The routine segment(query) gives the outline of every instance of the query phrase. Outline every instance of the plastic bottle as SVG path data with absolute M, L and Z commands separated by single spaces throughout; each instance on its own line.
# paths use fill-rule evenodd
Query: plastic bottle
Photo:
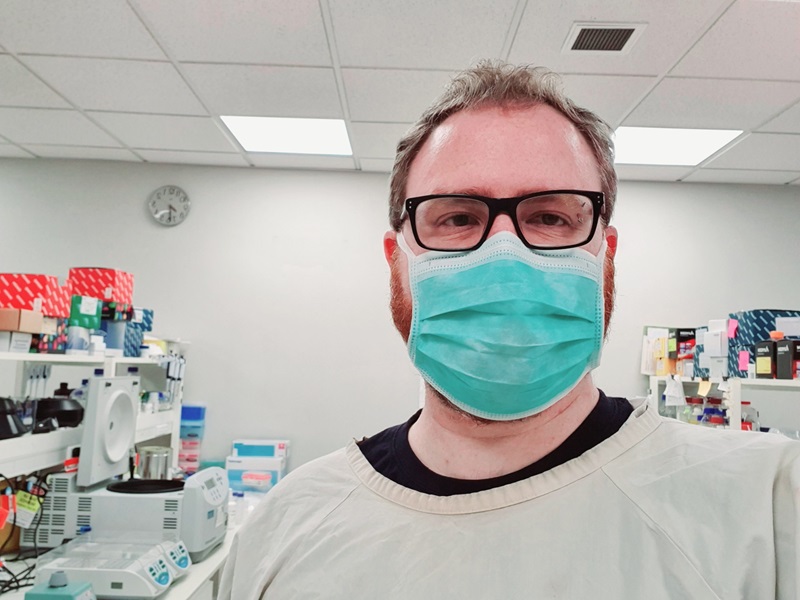
M 699 397 L 686 397 L 686 405 L 679 412 L 678 416 L 679 420 L 683 421 L 690 424 L 698 424 L 698 417 L 702 417 L 703 409 L 703 399 Z
M 228 529 L 236 529 L 240 524 L 240 505 L 244 496 L 244 492 L 234 491 L 231 490 L 229 494 L 228 505 L 228 516 L 227 525 Z

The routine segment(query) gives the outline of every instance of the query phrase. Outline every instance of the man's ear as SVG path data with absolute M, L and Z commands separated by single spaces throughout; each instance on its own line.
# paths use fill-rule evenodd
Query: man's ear
M 604 235 L 608 246 L 608 253 L 609 257 L 613 260 L 615 256 L 617 248 L 618 242 L 618 232 L 614 226 L 607 226 L 604 231 Z
M 393 257 L 395 252 L 397 248 L 397 232 L 391 230 L 384 233 L 383 243 L 384 253 L 387 263 L 391 266 L 393 261 Z

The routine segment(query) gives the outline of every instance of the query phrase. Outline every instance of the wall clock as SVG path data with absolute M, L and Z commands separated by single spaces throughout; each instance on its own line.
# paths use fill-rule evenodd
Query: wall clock
M 166 226 L 174 226 L 178 225 L 184 221 L 188 215 L 191 207 L 191 203 L 189 198 L 185 191 L 178 187 L 173 185 L 167 185 L 159 188 L 152 192 L 148 198 L 147 203 L 148 210 L 157 223 Z

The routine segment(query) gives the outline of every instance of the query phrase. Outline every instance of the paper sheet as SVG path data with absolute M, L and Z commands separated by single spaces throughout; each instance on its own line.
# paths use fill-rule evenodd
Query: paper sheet
M 701 381 L 698 387 L 698 395 L 703 397 L 707 396 L 711 389 L 711 383 L 708 381 Z
M 666 406 L 684 406 L 686 403 L 682 382 L 679 378 L 669 377 L 666 382 L 665 401 Z

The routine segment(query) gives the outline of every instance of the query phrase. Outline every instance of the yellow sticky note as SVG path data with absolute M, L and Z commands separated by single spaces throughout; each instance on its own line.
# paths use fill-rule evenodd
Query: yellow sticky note
M 705 397 L 707 396 L 711 389 L 711 383 L 708 381 L 701 381 L 698 387 L 698 395 Z
M 771 374 L 772 368 L 771 357 L 756 357 L 756 374 Z
M 37 497 L 21 490 L 16 492 L 16 499 L 18 510 L 22 509 L 27 510 L 35 514 L 40 509 L 40 503 Z

